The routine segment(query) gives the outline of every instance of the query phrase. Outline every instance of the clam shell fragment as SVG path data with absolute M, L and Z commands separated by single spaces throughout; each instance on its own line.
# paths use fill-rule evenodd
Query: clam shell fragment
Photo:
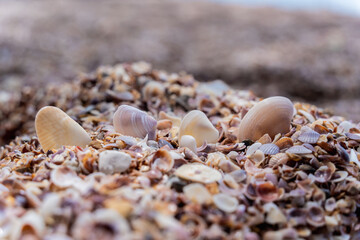
M 85 130 L 76 122 L 60 109 L 56 107 L 49 106 L 41 108 L 36 116 L 35 121 L 35 126 L 37 135 L 40 143 L 42 147 L 45 152 L 51 149 L 57 149 L 64 145 L 85 147 L 87 145 L 91 142 L 91 138 L 90 138 Z
M 239 127 L 238 134 L 238 140 L 241 141 L 249 139 L 253 141 L 257 140 L 267 133 L 272 138 L 279 133 L 285 133 L 289 132 L 290 128 L 290 122 L 292 118 L 293 114 L 293 106 L 292 102 L 288 99 L 284 97 L 277 96 L 265 99 L 258 103 L 252 108 L 249 111 L 242 120 Z
M 141 138 L 145 138 L 147 134 L 150 141 L 151 140 L 155 139 L 156 128 L 157 122 L 154 118 L 150 116 L 145 112 L 131 106 L 125 105 L 121 105 L 117 110 L 114 115 L 113 120 L 113 124 L 116 132 L 126 135 Z
M 215 143 L 219 136 L 219 132 L 212 124 L 204 113 L 198 110 L 194 110 L 186 114 L 181 123 L 179 131 L 179 140 L 185 135 L 190 135 L 194 137 L 196 141 L 197 147 L 200 147 L 205 141 L 208 143 Z
M 205 183 L 205 184 L 214 182 L 220 180 L 222 176 L 221 176 L 220 172 L 212 168 L 202 164 L 196 163 L 192 163 L 188 164 L 185 164 L 180 167 L 176 170 L 174 174 L 179 177 L 188 180 L 196 182 Z

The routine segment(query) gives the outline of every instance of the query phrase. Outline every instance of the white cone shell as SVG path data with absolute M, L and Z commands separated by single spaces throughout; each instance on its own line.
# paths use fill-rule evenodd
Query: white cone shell
M 179 140 L 185 135 L 189 135 L 194 137 L 196 141 L 197 147 L 200 147 L 205 141 L 208 143 L 215 143 L 219 136 L 218 130 L 214 127 L 210 121 L 204 113 L 198 110 L 194 110 L 186 114 L 181 123 L 179 130 Z

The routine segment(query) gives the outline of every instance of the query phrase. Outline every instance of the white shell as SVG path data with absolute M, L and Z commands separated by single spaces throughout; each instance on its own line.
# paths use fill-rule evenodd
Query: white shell
M 211 195 L 205 186 L 199 183 L 191 183 L 193 184 L 186 185 L 183 189 L 183 191 L 186 197 L 190 199 L 192 201 L 199 204 L 210 203 L 212 202 L 212 197 Z
M 179 167 L 174 173 L 177 176 L 184 179 L 196 182 L 205 183 L 211 183 L 220 180 L 222 176 L 220 172 L 212 168 L 202 164 L 196 163 L 191 163 L 189 164 L 185 164 Z
M 233 212 L 237 209 L 238 205 L 239 204 L 237 199 L 234 197 L 221 193 L 214 195 L 213 198 L 214 204 L 221 210 L 227 213 L 229 213 Z
M 181 137 L 179 144 L 180 147 L 186 147 L 193 151 L 195 153 L 197 153 L 197 150 L 196 141 L 194 137 L 190 135 L 185 135 Z
M 151 140 L 155 139 L 155 134 L 157 122 L 154 118 L 150 116 L 145 112 L 131 106 L 125 105 L 121 105 L 117 110 L 114 115 L 113 120 L 113 124 L 116 132 L 126 135 L 141 138 L 145 138 L 147 134 L 150 141 Z
M 31 237 L 37 237 L 35 238 L 31 238 L 30 236 L 30 239 L 40 239 L 43 235 L 45 233 L 45 229 L 46 227 L 44 222 L 43 217 L 33 210 L 28 210 L 20 219 L 14 223 L 14 225 L 12 229 L 12 235 L 11 239 L 23 239 L 22 235 L 26 228 L 30 228 L 32 233 L 33 231 L 35 235 Z
M 63 188 L 71 186 L 76 182 L 77 182 L 81 180 L 74 171 L 66 167 L 59 167 L 57 168 L 52 170 L 50 174 L 50 178 L 52 183 L 61 188 Z
M 205 141 L 208 143 L 215 143 L 217 140 L 219 136 L 219 132 L 218 131 L 212 124 L 204 113 L 198 110 L 194 110 L 186 114 L 181 123 L 179 131 L 179 138 L 180 140 L 182 136 L 186 135 L 190 135 L 194 137 L 196 139 L 197 147 L 200 147 Z
M 90 138 L 85 130 L 76 122 L 60 109 L 56 107 L 47 106 L 40 109 L 36 116 L 35 121 L 35 126 L 37 135 L 40 143 L 42 147 L 45 152 L 51 149 L 55 149 L 59 148 L 64 145 L 85 147 L 87 145 L 91 142 L 91 138 Z
M 262 100 L 249 110 L 245 117 L 241 120 L 239 128 L 238 137 L 239 141 L 242 141 L 248 139 L 255 141 L 262 137 L 266 132 L 272 138 L 279 133 L 287 133 L 290 129 L 290 122 L 292 118 L 294 110 L 292 102 L 288 99 L 284 97 L 276 96 L 277 97 L 272 97 Z
M 110 174 L 119 173 L 126 171 L 130 166 L 131 162 L 131 158 L 129 154 L 122 152 L 121 152 L 114 150 L 108 150 L 100 153 L 99 158 L 99 170 L 104 173 L 106 174 Z

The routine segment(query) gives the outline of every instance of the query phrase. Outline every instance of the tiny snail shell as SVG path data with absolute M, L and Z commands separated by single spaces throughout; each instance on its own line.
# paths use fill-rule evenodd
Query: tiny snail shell
M 59 108 L 50 106 L 47 106 L 40 109 L 36 116 L 35 121 L 35 126 L 37 135 L 40 143 L 42 147 L 45 152 L 51 149 L 55 149 L 59 148 L 64 145 L 85 147 L 87 145 L 91 142 L 91 138 L 90 138 L 85 130 L 75 121 Z
M 182 136 L 179 142 L 179 146 L 182 147 L 186 147 L 188 148 L 195 153 L 197 153 L 196 142 L 195 138 L 193 136 L 189 135 L 185 135 L 183 136 Z
M 248 112 L 242 120 L 241 120 L 238 133 L 238 137 L 239 141 L 241 141 L 249 139 L 253 141 L 257 140 L 267 133 L 272 138 L 279 133 L 287 133 L 290 129 L 290 122 L 292 118 L 294 109 L 292 102 L 288 99 L 284 97 L 277 96 L 265 99 L 258 103 L 252 108 Z
M 124 135 L 136 137 L 141 138 L 145 138 L 147 134 L 149 140 L 154 140 L 156 136 L 156 128 L 157 122 L 154 118 L 150 116 L 145 112 L 131 106 L 125 105 L 121 105 L 117 110 L 114 115 L 113 120 L 113 124 L 116 132 L 120 133 Z
M 215 143 L 219 136 L 218 130 L 214 127 L 210 121 L 204 113 L 198 110 L 194 110 L 186 114 L 181 123 L 179 130 L 179 140 L 185 135 L 190 135 L 194 137 L 196 141 L 197 147 L 200 147 L 205 141 L 208 143 Z

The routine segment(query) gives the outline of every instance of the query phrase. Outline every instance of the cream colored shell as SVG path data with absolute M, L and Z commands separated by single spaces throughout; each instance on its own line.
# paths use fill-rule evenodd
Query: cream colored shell
M 200 147 L 205 141 L 208 143 L 215 143 L 219 136 L 218 130 L 214 127 L 210 121 L 204 113 L 198 110 L 194 110 L 186 114 L 181 123 L 179 131 L 179 140 L 185 135 L 189 135 L 194 137 L 196 141 L 197 147 Z
M 290 128 L 290 122 L 292 118 L 293 114 L 293 104 L 289 99 L 284 97 L 277 96 L 265 99 L 258 103 L 252 108 L 248 112 L 245 116 L 241 121 L 239 128 L 238 135 L 238 140 L 241 141 L 248 139 L 255 141 L 261 138 L 264 134 L 268 133 L 272 139 L 275 135 L 279 133 L 285 133 L 289 132 Z
M 77 146 L 84 147 L 90 143 L 91 139 L 85 130 L 75 121 L 67 115 L 67 114 L 57 107 L 48 106 L 42 108 L 37 114 L 35 120 L 35 126 L 37 135 L 40 143 L 42 147 L 45 152 L 51 149 L 55 149 L 59 148 L 64 145 L 71 146 Z

